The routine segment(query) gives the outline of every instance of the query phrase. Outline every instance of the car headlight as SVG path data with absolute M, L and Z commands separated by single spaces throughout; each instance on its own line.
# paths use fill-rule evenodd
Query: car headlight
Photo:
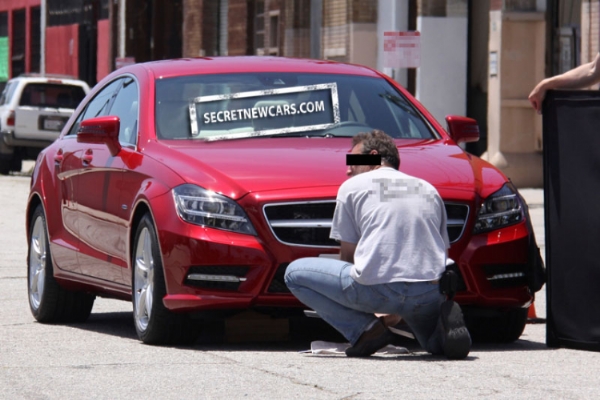
M 246 214 L 240 206 L 232 200 L 224 196 L 192 184 L 184 184 L 173 189 L 173 194 L 178 214 L 183 220 L 194 224 L 247 234 L 256 235 L 256 232 Z
M 517 223 L 523 220 L 524 216 L 523 208 L 519 197 L 516 190 L 511 183 L 507 183 L 502 188 L 485 199 L 480 208 L 476 219 L 474 231 L 475 234 L 497 229 Z

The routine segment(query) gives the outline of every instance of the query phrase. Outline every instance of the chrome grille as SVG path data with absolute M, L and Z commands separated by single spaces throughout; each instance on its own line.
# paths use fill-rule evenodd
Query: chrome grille
M 450 242 L 451 243 L 458 241 L 461 237 L 463 233 L 466 222 L 468 220 L 469 208 L 467 205 L 455 203 L 445 203 L 445 207 L 447 216 L 447 229 Z
M 310 202 L 303 202 L 268 204 L 263 207 L 264 214 L 274 236 L 281 242 L 289 245 L 313 247 L 338 247 L 339 245 L 336 241 L 329 238 L 333 215 L 335 208 L 335 201 L 314 201 Z M 469 212 L 469 207 L 463 204 L 451 203 L 445 203 L 446 212 L 448 217 L 447 222 L 448 235 L 451 243 L 459 240 L 463 233 Z
M 265 216 L 274 235 L 280 242 L 291 245 L 317 247 L 337 247 L 340 245 L 334 240 L 329 238 L 333 215 L 335 208 L 335 201 L 317 201 L 313 202 L 283 203 L 265 205 L 263 209 Z

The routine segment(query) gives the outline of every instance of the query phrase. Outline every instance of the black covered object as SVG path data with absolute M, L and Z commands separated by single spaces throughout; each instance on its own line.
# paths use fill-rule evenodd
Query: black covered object
M 549 91 L 543 105 L 544 177 L 547 282 L 547 345 L 553 347 L 566 347 L 588 350 L 600 351 L 600 126 L 600 91 Z

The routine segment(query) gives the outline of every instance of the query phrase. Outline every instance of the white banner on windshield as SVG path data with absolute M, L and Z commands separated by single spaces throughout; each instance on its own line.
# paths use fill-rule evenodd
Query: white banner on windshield
M 210 141 L 272 135 L 328 129 L 340 123 L 338 92 L 336 83 L 310 85 L 243 92 L 229 94 L 202 96 L 192 99 L 189 105 L 191 132 L 193 138 L 201 138 Z

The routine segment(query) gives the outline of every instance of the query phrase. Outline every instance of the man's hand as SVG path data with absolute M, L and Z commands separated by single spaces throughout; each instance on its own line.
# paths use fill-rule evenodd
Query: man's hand
M 595 58 L 590 62 L 583 64 L 564 73 L 559 75 L 544 79 L 537 84 L 530 94 L 528 98 L 533 107 L 539 113 L 541 113 L 542 103 L 547 91 L 551 89 L 580 89 L 588 87 L 592 85 L 600 83 L 600 53 L 598 53 Z
M 531 104 L 536 111 L 541 114 L 542 103 L 544 98 L 547 91 L 545 84 L 546 80 L 543 80 L 533 89 L 528 98 Z

